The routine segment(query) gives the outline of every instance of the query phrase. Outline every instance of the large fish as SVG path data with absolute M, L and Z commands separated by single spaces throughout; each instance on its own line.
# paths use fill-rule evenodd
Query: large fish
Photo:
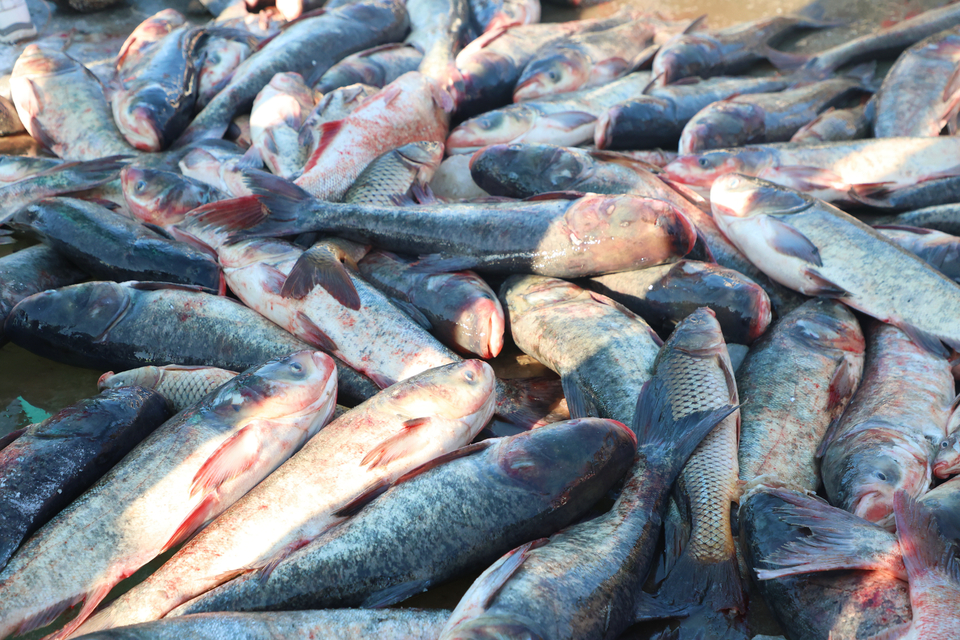
M 445 344 L 461 353 L 474 354 L 485 359 L 496 357 L 503 346 L 504 334 L 504 313 L 497 296 L 485 281 L 473 272 L 426 272 L 416 269 L 414 264 L 388 252 L 374 250 L 358 262 L 360 273 L 372 284 L 393 298 L 415 307 L 418 312 L 422 313 L 431 326 L 431 331 Z
M 26 47 L 17 59 L 10 77 L 10 92 L 21 120 L 32 137 L 65 160 L 95 160 L 107 156 L 136 154 L 135 150 L 128 144 L 116 127 L 101 83 L 88 69 L 65 53 L 31 44 Z
M 471 360 L 432 369 L 392 386 L 339 418 L 318 433 L 290 460 L 181 549 L 153 575 L 91 619 L 80 633 L 158 619 L 175 607 L 233 577 L 259 567 L 269 572 L 271 566 L 343 519 L 336 514 L 358 497 L 378 486 L 385 487 L 415 467 L 469 443 L 492 416 L 495 402 L 493 370 L 481 361 Z
M 321 76 L 313 88 L 320 93 L 325 94 L 339 88 L 358 83 L 381 88 L 392 82 L 405 73 L 417 70 L 423 58 L 423 53 L 410 44 L 391 43 L 373 48 L 348 56 L 333 66 Z
M 201 286 L 221 293 L 225 290 L 220 267 L 209 254 L 179 241 L 165 237 L 135 221 L 117 214 L 99 205 L 74 198 L 43 198 L 26 206 L 8 220 L 7 224 L 19 230 L 25 230 L 37 236 L 76 265 L 96 278 L 119 280 L 139 280 L 177 283 Z
M 611 299 L 562 280 L 544 277 L 515 275 L 506 280 L 501 289 L 501 298 L 508 313 L 511 335 L 520 349 L 560 375 L 566 399 L 572 416 L 599 415 L 632 424 L 636 405 L 636 397 L 644 383 L 652 378 L 654 361 L 663 342 L 644 320 Z
M 230 195 L 207 183 L 175 172 L 142 167 L 135 165 L 126 165 L 120 175 L 124 199 L 131 213 L 140 221 L 162 227 L 167 227 L 183 220 L 186 213 L 204 204 L 229 198 Z
M 532 539 L 552 534 L 573 521 L 599 499 L 632 466 L 636 450 L 635 435 L 620 422 L 589 418 L 557 423 L 508 437 L 488 440 L 463 448 L 408 474 L 374 502 L 278 564 L 268 578 L 248 573 L 177 608 L 171 615 L 230 610 L 240 611 L 389 605 L 469 571 L 489 565 L 506 551 Z
M 0 631 L 4 636 L 44 626 L 68 608 L 83 601 L 83 610 L 56 635 L 63 639 L 78 628 L 113 587 L 162 552 L 184 540 L 231 505 L 290 456 L 330 418 L 336 400 L 336 367 L 329 357 L 319 352 L 303 351 L 251 368 L 193 407 L 166 422 L 82 496 L 52 520 L 25 544 L 0 574 Z
M 405 202 L 412 186 L 428 184 L 439 165 L 443 155 L 443 146 L 440 142 L 423 141 L 409 143 L 388 151 L 371 162 L 359 175 L 344 195 L 343 202 L 387 206 Z
M 98 388 L 102 391 L 137 386 L 154 390 L 164 398 L 175 414 L 196 403 L 210 392 L 238 375 L 237 372 L 213 367 L 205 367 L 174 365 L 159 367 L 151 365 L 118 373 L 111 371 L 105 373 L 98 379 Z
M 20 544 L 85 491 L 171 415 L 159 394 L 139 387 L 120 390 L 109 390 L 98 396 L 80 401 L 61 410 L 41 423 L 32 425 L 10 445 L 0 450 L 0 567 L 4 566 Z
M 885 77 L 876 99 L 876 117 L 874 123 L 874 136 L 879 137 L 918 136 L 938 136 L 943 128 L 949 125 L 951 133 L 957 130 L 957 113 L 960 108 L 960 86 L 956 69 L 960 63 L 960 25 L 932 36 L 911 47 L 901 55 Z
M 293 23 L 264 45 L 237 67 L 229 83 L 199 112 L 175 145 L 182 146 L 200 139 L 222 137 L 234 116 L 250 105 L 257 94 L 276 73 L 286 71 L 297 72 L 307 79 L 312 75 L 318 76 L 346 55 L 380 44 L 400 40 L 408 27 L 408 18 L 402 2 L 394 0 L 362 0 Z
M 667 399 L 667 382 L 656 378 L 647 383 L 640 394 L 633 430 L 639 434 L 638 460 L 627 474 L 625 485 L 611 510 L 596 518 L 569 527 L 547 539 L 542 539 L 520 546 L 496 562 L 476 580 L 455 609 L 441 635 L 444 640 L 477 640 L 494 637 L 585 640 L 617 637 L 638 618 L 638 594 L 651 564 L 669 489 L 692 449 L 710 429 L 733 409 L 728 405 L 715 410 L 675 416 L 681 410 Z
M 43 245 L 35 245 L 0 258 L 0 324 L 7 317 L 16 304 L 25 298 L 41 291 L 58 288 L 74 284 L 86 278 L 86 274 L 51 248 Z M 6 341 L 3 333 L 0 329 L 0 342 Z
M 257 95 L 254 101 L 250 117 L 250 129 L 252 145 L 258 150 L 265 164 L 274 174 L 291 179 L 299 174 L 305 160 L 298 138 L 301 124 L 316 106 L 317 96 L 313 90 L 305 85 L 301 76 L 293 72 L 281 72 L 273 76 L 270 81 Z
M 839 421 L 822 445 L 821 472 L 827 496 L 833 504 L 872 522 L 891 527 L 893 523 L 893 495 L 898 490 L 903 490 L 913 497 L 919 497 L 929 488 L 936 449 L 944 439 L 955 393 L 949 362 L 920 348 L 896 327 L 873 321 L 866 329 L 867 347 L 863 378 L 855 396 Z
M 940 342 L 960 349 L 960 326 L 953 320 L 960 316 L 960 286 L 883 235 L 836 208 L 803 193 L 754 178 L 733 174 L 717 179 L 711 190 L 711 201 L 716 221 L 727 237 L 774 280 L 807 295 L 835 297 L 855 309 L 898 327 L 927 349 L 940 351 Z M 899 285 L 905 281 L 910 283 L 908 289 Z M 916 291 L 924 292 L 921 300 L 917 298 Z
M 748 345 L 765 332 L 772 318 L 770 300 L 760 286 L 738 272 L 713 264 L 685 259 L 673 264 L 593 277 L 585 282 L 585 286 L 613 299 L 640 316 L 662 335 L 669 335 L 677 324 L 700 307 L 707 307 L 715 314 L 727 342 Z
M 10 313 L 4 325 L 5 335 L 14 343 L 38 355 L 68 364 L 101 370 L 138 368 L 147 365 L 163 366 L 172 363 L 197 366 L 212 366 L 240 372 L 262 361 L 309 348 L 308 344 L 296 338 L 256 312 L 229 298 L 196 291 L 188 287 L 158 283 L 138 283 L 90 282 L 36 294 L 18 304 Z M 338 365 L 339 392 L 359 402 L 375 394 L 379 387 L 345 365 Z
M 334 122 L 344 119 L 369 97 L 378 93 L 378 87 L 357 83 L 334 89 L 323 96 L 318 102 L 315 108 L 302 123 L 298 138 L 301 148 L 301 155 L 305 158 L 310 158 L 319 146 L 323 136 L 325 124 Z
M 247 154 L 235 143 L 224 140 L 209 139 L 191 147 L 178 162 L 178 167 L 184 176 L 204 182 L 218 190 L 236 197 L 251 195 L 242 178 L 242 171 L 250 169 L 263 169 L 262 159 L 257 154 Z
M 341 199 L 353 183 L 367 166 L 383 153 L 412 142 L 424 141 L 442 143 L 446 138 L 449 115 L 444 108 L 443 89 L 427 75 L 416 72 L 410 72 L 402 76 L 360 105 L 345 119 L 324 124 L 318 146 L 306 163 L 300 176 L 295 183 L 318 198 L 335 201 Z
M 886 216 L 870 220 L 875 224 L 887 224 L 913 226 L 927 228 L 954 235 L 960 235 L 960 205 L 954 204 L 933 206 L 906 212 L 893 216 Z
M 737 372 L 738 393 L 751 400 L 741 408 L 742 421 L 738 456 L 740 480 L 747 485 L 758 478 L 782 486 L 815 492 L 819 483 L 819 466 L 816 455 L 822 439 L 832 424 L 838 421 L 857 388 L 862 375 L 865 345 L 858 322 L 851 312 L 839 302 L 818 299 L 809 301 L 787 314 L 753 345 Z
M 177 10 L 169 8 L 160 11 L 140 23 L 130 34 L 126 39 L 119 50 L 115 64 L 118 76 L 123 77 L 132 69 L 136 67 L 147 53 L 159 42 L 177 28 L 185 24 L 186 18 Z

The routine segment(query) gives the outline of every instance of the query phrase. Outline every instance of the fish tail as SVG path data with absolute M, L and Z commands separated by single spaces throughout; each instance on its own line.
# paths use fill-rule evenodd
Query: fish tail
M 894 511 L 897 529 L 897 533 L 904 562 L 911 584 L 925 574 L 934 573 L 947 577 L 954 584 L 960 583 L 960 566 L 954 554 L 953 548 L 942 535 L 933 513 L 900 489 L 894 496 Z
M 742 614 L 746 614 L 746 601 L 742 585 L 738 562 L 735 553 L 718 562 L 698 557 L 693 550 L 693 545 L 688 545 L 657 592 L 656 600 L 666 606 L 686 603 L 693 604 L 703 604 L 718 612 Z
M 564 397 L 560 381 L 541 377 L 528 378 L 507 380 L 497 379 L 496 387 L 497 395 L 496 413 L 503 420 L 515 426 L 526 430 L 569 418 L 564 401 Z

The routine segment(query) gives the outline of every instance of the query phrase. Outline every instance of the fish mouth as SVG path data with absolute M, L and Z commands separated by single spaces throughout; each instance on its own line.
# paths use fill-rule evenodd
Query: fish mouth
M 100 376 L 97 383 L 99 391 L 104 391 L 107 387 L 106 380 L 112 376 L 115 375 L 115 371 L 108 371 Z
M 933 467 L 934 475 L 938 478 L 943 479 L 947 479 L 956 474 L 960 469 L 960 459 L 955 459 L 953 460 L 941 460 L 936 462 Z
M 545 83 L 543 79 L 543 74 L 537 74 L 514 87 L 513 100 L 515 103 L 540 97 L 547 93 L 552 93 L 552 91 L 548 91 Z
M 501 351 L 504 343 L 505 325 L 504 315 L 498 302 L 490 300 L 487 326 L 488 336 L 486 343 L 486 353 L 481 357 L 488 358 L 495 358 Z
M 121 130 L 126 140 L 138 150 L 150 152 L 162 151 L 163 139 L 159 127 L 156 122 L 156 115 L 153 109 L 146 105 L 136 104 L 125 108 L 121 107 L 117 112 L 122 125 Z
M 769 297 L 763 289 L 758 286 L 756 305 L 754 310 L 756 319 L 747 336 L 750 344 L 761 336 L 772 321 L 772 307 Z

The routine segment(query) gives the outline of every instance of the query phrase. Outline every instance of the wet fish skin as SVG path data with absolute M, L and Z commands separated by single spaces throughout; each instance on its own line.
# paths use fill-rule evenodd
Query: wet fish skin
M 145 280 L 196 285 L 216 291 L 223 291 L 222 271 L 210 255 L 181 242 L 164 237 L 139 223 L 118 215 L 96 204 L 71 198 L 44 198 L 21 209 L 6 223 L 19 230 L 28 230 L 78 266 L 95 277 L 121 280 Z
M 947 479 L 960 473 L 960 439 L 960 413 L 957 409 L 957 403 L 955 400 L 946 427 L 946 436 L 939 444 L 933 466 L 934 475 L 941 479 Z
M 565 281 L 553 278 L 513 275 L 501 286 L 500 297 L 508 317 L 511 335 L 520 349 L 560 375 L 571 416 L 589 415 L 591 406 L 601 416 L 631 424 L 636 410 L 636 397 L 644 383 L 652 377 L 654 361 L 663 342 L 643 319 L 606 297 Z
M 819 576 L 815 574 L 758 581 L 758 588 L 783 628 L 789 628 L 793 640 L 823 640 L 831 631 L 837 639 L 869 638 L 911 618 L 907 586 L 892 576 L 875 572 L 850 571 Z M 751 569 L 778 569 L 768 558 L 784 545 L 805 536 L 803 528 L 784 522 L 776 511 L 789 504 L 779 495 L 780 489 L 761 487 L 742 498 L 740 518 L 744 552 Z
M 48 289 L 55 289 L 76 283 L 86 278 L 86 274 L 51 248 L 44 245 L 35 245 L 0 258 L 0 324 L 6 318 L 17 303 L 29 296 Z M 6 337 L 0 328 L 0 342 L 6 342 Z
M 156 619 L 186 601 L 222 583 L 233 576 L 270 565 L 290 554 L 342 520 L 336 513 L 377 486 L 386 486 L 417 466 L 469 443 L 493 415 L 495 401 L 493 369 L 488 364 L 473 359 L 432 369 L 390 387 L 325 427 L 283 466 L 188 543 L 157 572 L 88 621 L 80 633 Z
M 711 264 L 685 259 L 676 263 L 593 277 L 583 284 L 589 288 L 615 300 L 643 318 L 662 335 L 669 335 L 677 324 L 700 307 L 708 307 L 716 316 L 726 341 L 748 345 L 765 332 L 772 318 L 769 298 L 760 286 L 738 272 Z
M 717 225 L 756 264 L 761 265 L 771 278 L 804 294 L 839 297 L 850 307 L 899 327 L 928 350 L 940 351 L 940 342 L 960 347 L 960 329 L 949 319 L 960 313 L 960 286 L 876 231 L 836 208 L 805 194 L 755 178 L 733 174 L 717 179 L 711 191 L 711 201 Z M 891 278 L 912 283 L 909 292 L 892 284 Z M 921 306 L 915 302 L 912 291 L 928 291 Z
M 141 441 L 170 417 L 164 401 L 157 393 L 140 387 L 130 387 L 120 390 L 110 390 L 92 398 L 82 400 L 61 410 L 41 423 L 32 425 L 10 445 L 0 451 L 0 569 L 5 565 L 20 544 L 74 500 L 116 464 Z
M 870 220 L 874 224 L 887 224 L 922 227 L 954 235 L 960 235 L 960 206 L 953 204 L 927 207 L 890 216 L 883 216 Z
M 217 189 L 234 197 L 250 195 L 250 191 L 243 182 L 241 171 L 248 169 L 263 169 L 261 158 L 248 155 L 235 143 L 224 140 L 214 140 L 210 139 L 194 145 L 178 160 L 177 167 L 184 176 L 204 182 Z
M 311 158 L 318 147 L 323 136 L 323 125 L 330 122 L 341 120 L 349 115 L 363 102 L 369 97 L 378 92 L 377 87 L 358 83 L 335 89 L 326 93 L 302 124 L 298 136 L 298 140 L 303 150 L 303 157 Z
M 125 77 L 133 69 L 139 65 L 144 56 L 162 40 L 174 30 L 185 24 L 186 19 L 180 12 L 171 8 L 160 11 L 140 23 L 130 34 L 120 48 L 115 65 L 119 77 Z
M 241 613 L 220 612 L 172 618 L 93 633 L 83 636 L 87 640 L 176 640 L 186 636 L 200 640 L 222 640 L 227 637 L 248 640 L 279 640 L 292 637 L 322 637 L 328 640 L 351 640 L 361 637 L 378 637 L 393 640 L 436 640 L 443 625 L 451 612 L 447 610 L 390 609 L 334 609 L 318 611 L 308 611 Z
M 135 165 L 126 165 L 120 175 L 124 199 L 132 214 L 141 222 L 167 227 L 183 220 L 186 213 L 202 205 L 231 197 L 230 195 L 206 183 L 174 172 L 140 167 Z
M 470 9 L 467 0 L 408 0 L 406 6 L 410 21 L 410 33 L 404 41 L 422 51 L 424 55 L 418 68 L 419 72 L 433 80 L 441 90 L 449 94 L 444 100 L 449 104 L 447 110 L 452 111 L 455 103 L 463 93 L 463 80 L 456 66 L 456 57 L 465 44 L 474 39 L 470 16 Z
M 938 231 L 917 227 L 881 225 L 874 225 L 876 229 L 905 249 L 916 255 L 945 275 L 960 284 L 960 239 L 955 236 Z
M 16 61 L 10 80 L 11 95 L 21 120 L 32 137 L 49 148 L 59 157 L 69 161 L 95 160 L 107 156 L 137 154 L 116 128 L 100 81 L 84 66 L 64 53 L 30 44 L 26 47 Z
M 298 21 L 282 32 L 243 62 L 235 71 L 230 81 L 195 118 L 173 146 L 180 147 L 200 139 L 222 137 L 234 115 L 252 102 L 256 95 L 277 72 L 286 71 L 298 72 L 307 79 L 312 75 L 318 76 L 344 56 L 376 45 L 399 40 L 408 28 L 408 19 L 402 3 L 389 0 L 366 0 L 327 11 L 322 15 Z
M 807 124 L 821 112 L 852 94 L 865 91 L 860 81 L 846 77 L 829 79 L 776 93 L 760 93 L 743 96 L 737 96 L 711 104 L 702 109 L 687 122 L 680 137 L 679 151 L 684 154 L 695 153 L 710 149 L 741 146 L 749 144 L 769 142 L 787 142 L 803 126 Z
M 7 183 L 12 183 L 31 176 L 47 171 L 64 163 L 59 158 L 23 156 L 15 155 L 2 155 L 0 159 L 0 182 Z
M 802 127 L 791 137 L 790 142 L 806 144 L 820 142 L 852 140 L 869 137 L 871 131 L 875 106 L 875 102 L 869 101 L 863 105 L 846 109 L 827 109 L 816 118 Z
M 211 36 L 205 40 L 201 49 L 202 63 L 198 71 L 196 109 L 203 109 L 228 82 L 236 68 L 255 51 L 255 47 L 249 42 L 244 42 L 234 39 Z
M 496 295 L 486 282 L 473 272 L 435 273 L 417 271 L 410 262 L 384 251 L 375 251 L 368 254 L 358 264 L 361 274 L 372 284 L 392 297 L 413 305 L 423 314 L 432 326 L 431 330 L 443 343 L 461 353 L 474 354 L 485 359 L 496 357 L 502 348 L 504 335 L 504 312 Z
M 417 70 L 424 55 L 410 44 L 392 43 L 379 46 L 348 56 L 327 70 L 313 86 L 314 90 L 326 94 L 336 89 L 358 83 L 379 88 L 382 88 L 405 73 Z
M 301 76 L 292 72 L 282 72 L 276 74 L 254 99 L 250 120 L 252 146 L 257 148 L 265 164 L 274 174 L 291 179 L 299 173 L 306 158 L 298 142 L 298 137 L 302 122 L 315 107 L 317 100 L 314 90 L 305 85 Z
M 815 492 L 819 483 L 819 465 L 816 456 L 821 441 L 831 425 L 838 421 L 859 385 L 863 370 L 865 342 L 857 320 L 845 306 L 835 301 L 817 299 L 808 301 L 785 316 L 754 344 L 737 372 L 737 388 L 742 397 L 752 399 L 740 409 L 742 419 L 738 457 L 740 480 L 744 483 L 767 480 L 780 486 Z
M 387 206 L 400 202 L 414 184 L 424 185 L 428 183 L 438 168 L 443 155 L 443 146 L 440 142 L 425 141 L 406 144 L 383 154 L 371 162 L 360 174 L 344 195 L 343 202 Z
M 105 373 L 98 379 L 98 388 L 102 391 L 138 386 L 154 390 L 164 398 L 172 413 L 177 413 L 197 403 L 211 391 L 237 376 L 238 372 L 212 367 L 205 367 L 174 365 L 159 367 L 151 365 L 118 373 L 111 371 Z
M 336 390 L 335 363 L 321 352 L 302 351 L 253 367 L 208 396 L 195 407 L 172 418 L 157 429 L 79 499 L 54 518 L 24 545 L 0 573 L 2 633 L 22 632 L 44 625 L 71 605 L 84 600 L 84 609 L 54 636 L 62 639 L 76 630 L 115 584 L 217 516 L 290 456 L 331 417 L 335 403 Z M 78 562 L 58 562 L 64 553 Z
M 505 27 L 539 23 L 541 14 L 541 4 L 539 0 L 469 0 L 470 12 L 474 29 L 479 34 Z
M 887 74 L 877 95 L 876 116 L 873 129 L 875 137 L 918 136 L 938 136 L 943 128 L 948 124 L 953 132 L 956 128 L 957 111 L 960 104 L 960 87 L 957 83 L 955 70 L 960 62 L 960 25 L 920 41 L 901 54 L 894 65 Z
M 265 581 L 255 574 L 244 575 L 175 609 L 170 615 L 220 610 L 280 610 L 323 607 L 385 606 L 491 562 L 512 547 L 566 527 L 606 492 L 632 466 L 637 445 L 632 431 L 616 421 L 590 418 L 560 422 L 512 436 L 485 441 L 449 454 L 450 460 L 440 465 L 429 463 L 422 472 L 416 470 L 362 510 L 280 563 Z M 445 524 L 453 521 L 461 523 L 455 533 Z M 408 545 L 411 538 L 419 541 L 414 549 Z

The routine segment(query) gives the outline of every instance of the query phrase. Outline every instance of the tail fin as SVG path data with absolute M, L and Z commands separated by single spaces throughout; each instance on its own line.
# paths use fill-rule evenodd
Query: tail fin
M 679 558 L 670 573 L 657 592 L 657 600 L 666 605 L 676 605 L 684 603 L 708 606 L 719 612 L 734 612 L 741 615 L 746 614 L 746 603 L 736 553 L 719 562 L 710 562 L 697 558 L 694 554 L 685 552 Z
M 939 575 L 945 581 L 949 581 L 956 589 L 960 589 L 960 564 L 956 559 L 952 545 L 941 535 L 939 527 L 933 513 L 901 490 L 894 493 L 894 511 L 899 541 L 905 567 L 912 585 L 926 575 L 932 573 Z
M 523 429 L 530 429 L 569 418 L 560 380 L 538 377 L 506 380 L 497 379 L 497 402 L 496 413 L 501 419 Z

